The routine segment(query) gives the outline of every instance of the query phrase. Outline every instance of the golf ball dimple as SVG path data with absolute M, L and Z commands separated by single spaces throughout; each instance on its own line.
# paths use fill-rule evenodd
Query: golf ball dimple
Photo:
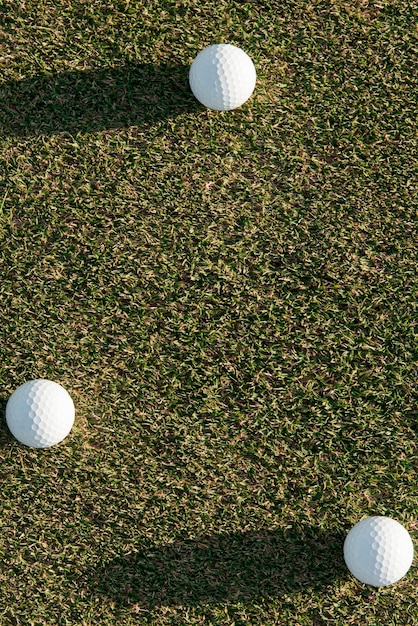
M 256 71 L 253 63 L 249 56 L 241 49 L 231 44 L 214 44 L 201 51 L 194 60 L 189 70 L 189 82 L 192 91 L 197 100 L 207 107 L 216 110 L 230 110 L 241 106 L 251 95 L 255 87 L 256 79 Z
M 52 446 L 60 442 L 68 435 L 72 428 L 75 416 L 75 410 L 73 402 L 67 391 L 58 383 L 44 379 L 37 379 L 26 382 L 16 389 L 10 397 L 6 406 L 6 421 L 11 432 L 18 441 L 30 447 L 43 448 Z
M 396 520 L 382 516 L 373 516 L 364 519 L 357 523 L 349 532 L 344 543 L 344 559 L 349 570 L 355 578 L 364 583 L 377 587 L 390 585 L 401 579 L 408 571 L 412 563 L 414 553 L 412 540 L 407 530 Z

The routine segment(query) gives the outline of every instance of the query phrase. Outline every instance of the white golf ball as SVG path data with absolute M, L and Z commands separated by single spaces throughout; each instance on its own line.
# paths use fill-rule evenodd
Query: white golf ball
M 249 56 L 241 49 L 231 44 L 215 44 L 204 49 L 195 58 L 190 68 L 189 75 L 189 83 L 194 96 L 206 107 L 217 110 L 230 110 L 241 106 L 251 95 L 255 87 L 256 79 L 256 71 L 253 63 Z
M 344 557 L 347 567 L 355 578 L 364 583 L 377 587 L 390 585 L 401 579 L 408 571 L 412 563 L 414 553 L 412 540 L 407 530 L 396 520 L 382 516 L 373 516 L 364 519 L 357 523 L 349 532 L 344 543 Z
M 73 402 L 67 391 L 58 383 L 43 379 L 37 379 L 26 382 L 16 389 L 10 397 L 6 406 L 6 421 L 11 432 L 17 440 L 27 446 L 38 448 L 44 448 L 52 446 L 60 442 L 68 435 L 72 428 L 75 416 L 75 410 Z

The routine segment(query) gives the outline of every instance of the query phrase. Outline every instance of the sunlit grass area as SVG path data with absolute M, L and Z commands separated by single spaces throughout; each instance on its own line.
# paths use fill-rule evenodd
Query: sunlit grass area
M 413 69 L 417 51 L 413 12 L 408 2 L 285 0 L 281 2 L 32 1 L 0 4 L 1 64 L 0 103 L 0 290 L 2 426 L 0 430 L 0 625 L 81 625 L 338 625 L 418 625 L 416 560 L 407 576 L 390 588 L 374 589 L 353 579 L 344 565 L 342 546 L 348 530 L 364 516 L 378 514 L 396 518 L 417 541 L 417 302 L 416 85 Z M 4 404 L 17 386 L 35 377 L 56 380 L 70 392 L 77 410 L 73 431 L 61 444 L 45 450 L 27 449 L 12 438 L 4 418 Z M 221 41 L 243 47 L 258 69 L 254 95 L 241 108 L 224 112 L 207 110 L 195 100 L 188 84 L 188 68 L 200 49 Z

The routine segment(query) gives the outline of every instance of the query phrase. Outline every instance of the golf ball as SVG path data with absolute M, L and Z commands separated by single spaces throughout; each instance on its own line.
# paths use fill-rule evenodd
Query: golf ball
M 414 550 L 412 540 L 407 530 L 396 520 L 382 516 L 373 516 L 364 519 L 357 523 L 349 532 L 344 543 L 344 557 L 346 564 L 352 575 L 362 582 L 377 587 L 391 585 L 403 577 L 408 571 L 412 563 Z
M 67 391 L 58 383 L 44 379 L 37 379 L 26 382 L 16 389 L 10 397 L 6 406 L 6 421 L 11 432 L 18 441 L 28 446 L 38 448 L 44 448 L 52 446 L 63 440 L 70 432 L 74 422 L 75 410 L 73 402 Z
M 194 96 L 206 107 L 217 110 L 230 110 L 241 106 L 251 95 L 254 89 L 256 81 L 256 71 L 253 63 L 249 56 L 241 49 L 231 44 L 216 44 L 203 49 L 195 58 L 190 68 L 189 75 L 189 83 Z

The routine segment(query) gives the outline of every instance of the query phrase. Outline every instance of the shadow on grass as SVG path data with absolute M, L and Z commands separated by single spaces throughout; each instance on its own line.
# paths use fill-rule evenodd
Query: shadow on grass
M 158 66 L 151 64 L 127 64 L 122 67 L 51 74 L 42 74 L 26 79 L 6 83 L 0 86 L 0 130 L 3 135 L 27 136 L 98 131 L 151 123 L 202 108 L 191 93 L 188 82 L 189 66 Z
M 342 557 L 343 534 L 338 531 L 325 532 L 317 528 L 309 527 L 296 530 L 224 534 L 195 540 L 179 541 L 169 545 L 142 550 L 102 564 L 89 574 L 88 591 L 95 596 L 108 597 L 119 607 L 128 604 L 138 604 L 144 609 L 150 609 L 160 606 L 196 605 L 201 603 L 236 602 L 260 598 L 278 597 L 297 591 L 312 591 L 341 578 L 346 571 Z
M 6 407 L 9 397 L 0 397 L 0 418 L 1 416 L 0 423 L 0 448 L 1 448 L 8 444 L 12 441 L 12 437 L 6 422 Z

